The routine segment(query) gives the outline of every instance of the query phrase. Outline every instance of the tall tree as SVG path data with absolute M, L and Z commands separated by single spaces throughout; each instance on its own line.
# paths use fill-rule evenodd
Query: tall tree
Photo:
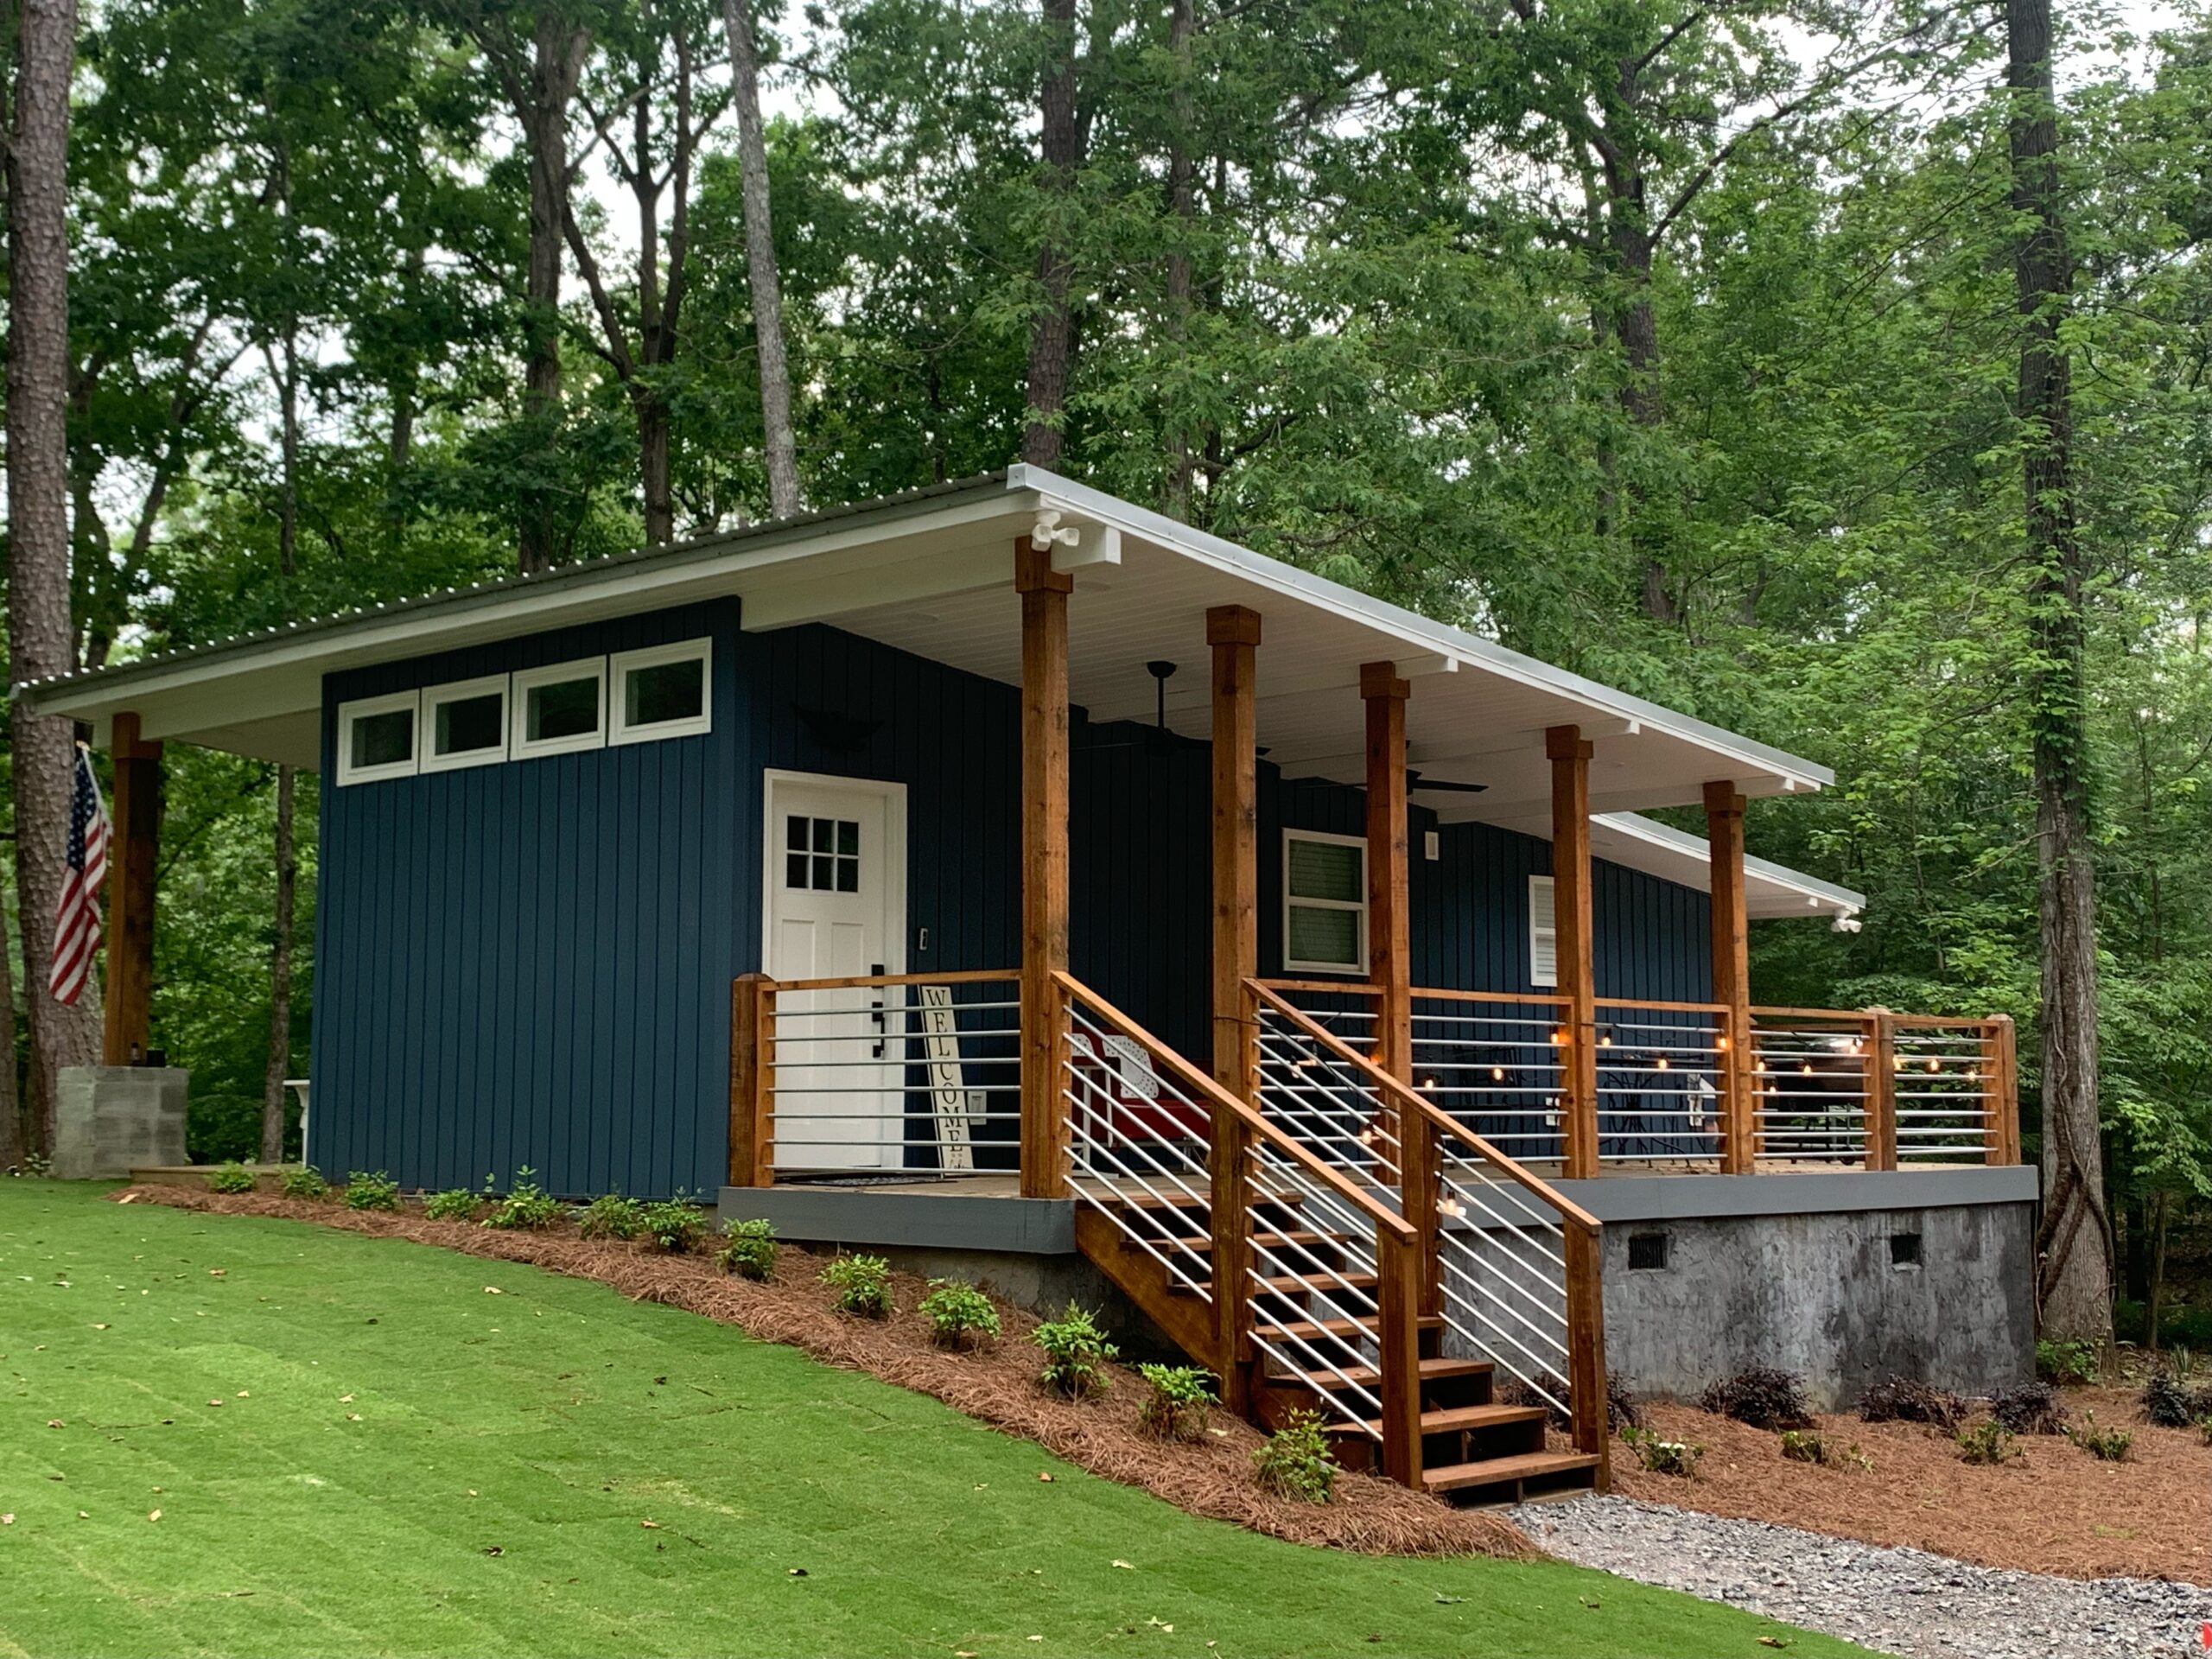
M 2018 387 L 2031 612 L 2028 681 L 2038 854 L 2044 1205 L 2037 1240 L 2037 1285 L 2044 1328 L 2058 1338 L 2108 1340 L 2112 1331 L 2112 1229 L 2106 1200 L 2100 1128 L 2095 880 L 2088 819 L 2091 772 L 2085 686 L 2087 563 L 2075 517 L 2070 360 L 2064 334 L 2075 283 L 2067 230 L 2052 65 L 2050 0 L 2006 0 L 2008 131 L 2017 236 L 2014 278 L 2022 331 Z
M 772 508 L 779 518 L 798 514 L 804 506 L 798 471 L 781 285 L 772 229 L 769 175 L 759 88 L 759 49 L 748 0 L 723 0 L 723 17 L 732 62 L 733 96 L 739 129 L 739 154 L 746 252 L 758 357 L 766 465 Z
M 1077 0 L 1044 0 L 1044 60 L 1040 74 L 1039 184 L 1046 197 L 1045 227 L 1036 255 L 1035 276 L 1039 296 L 1031 324 L 1027 384 L 1027 412 L 1022 446 L 1022 460 L 1049 467 L 1058 464 L 1065 447 L 1065 418 L 1076 348 L 1076 330 L 1071 293 L 1073 274 L 1067 216 L 1073 207 L 1077 175 L 1087 147 L 1088 126 L 1077 100 Z
M 67 187 L 70 97 L 77 20 L 75 0 L 19 0 L 7 175 L 10 276 L 6 422 L 10 556 L 9 636 L 10 673 L 20 682 L 67 672 L 76 665 L 71 613 L 67 410 L 68 372 Z M 74 767 L 73 732 L 69 721 L 33 715 L 20 702 L 10 709 L 17 885 L 31 1049 L 28 1095 L 32 1142 L 41 1151 L 51 1147 L 55 1087 L 60 1069 L 98 1059 L 100 999 L 91 982 L 73 1007 L 56 1002 L 48 990 Z

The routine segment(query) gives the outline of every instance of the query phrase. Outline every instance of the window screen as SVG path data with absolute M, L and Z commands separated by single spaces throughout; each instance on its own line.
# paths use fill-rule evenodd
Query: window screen
M 1286 831 L 1284 869 L 1285 895 L 1285 967 L 1359 973 L 1365 969 L 1366 883 L 1364 845 L 1355 840 Z

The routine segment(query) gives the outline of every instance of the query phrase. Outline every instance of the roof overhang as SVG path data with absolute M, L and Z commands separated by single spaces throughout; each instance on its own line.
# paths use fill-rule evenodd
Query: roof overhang
M 1590 833 L 1593 856 L 1683 885 L 1706 888 L 1710 881 L 1709 849 L 1704 838 L 1633 813 L 1611 813 L 1593 817 Z M 1746 907 L 1751 919 L 1772 919 L 1815 917 L 1835 921 L 1853 918 L 1866 906 L 1864 894 L 1766 860 L 1748 856 L 1745 860 Z
M 1012 587 L 1013 547 L 1052 514 L 1055 563 L 1075 578 L 1069 613 L 1071 698 L 1096 721 L 1154 717 L 1159 689 L 1145 664 L 1163 658 L 1179 665 L 1166 688 L 1166 722 L 1185 735 L 1205 737 L 1210 724 L 1205 612 L 1241 604 L 1262 618 L 1256 672 L 1258 741 L 1287 775 L 1360 782 L 1365 772 L 1362 664 L 1390 661 L 1414 686 L 1406 709 L 1409 764 L 1433 777 L 1484 785 L 1482 793 L 1416 793 L 1446 821 L 1475 819 L 1544 836 L 1550 828 L 1546 728 L 1574 724 L 1594 743 L 1590 806 L 1601 824 L 1635 809 L 1699 804 L 1707 781 L 1725 781 L 1749 798 L 1814 791 L 1833 779 L 1827 768 L 1506 649 L 1033 467 L 754 527 L 674 546 L 387 606 L 16 689 L 41 712 L 88 721 L 104 744 L 115 713 L 136 711 L 144 739 L 184 741 L 304 766 L 318 765 L 321 693 L 325 674 L 733 594 L 749 632 L 820 622 L 1006 683 L 1020 679 L 1020 601 Z M 1619 830 L 1620 862 L 1685 857 L 1641 830 Z

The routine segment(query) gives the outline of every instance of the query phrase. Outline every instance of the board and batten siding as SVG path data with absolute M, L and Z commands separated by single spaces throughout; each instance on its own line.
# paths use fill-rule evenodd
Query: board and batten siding
M 312 1160 L 329 1173 L 384 1169 L 410 1188 L 507 1183 L 525 1165 L 558 1194 L 712 1190 L 726 1167 L 728 984 L 762 961 L 764 769 L 895 781 L 907 791 L 907 970 L 1017 968 L 1019 953 L 1019 704 L 1017 690 L 820 625 L 745 634 L 733 599 L 329 676 L 325 686 L 324 777 L 334 779 L 337 705 L 348 700 L 704 636 L 715 642 L 711 733 L 322 790 Z M 1071 953 L 1072 971 L 1201 1063 L 1208 1045 L 1210 770 L 1205 744 L 1128 721 L 1094 726 L 1077 715 L 1071 738 Z M 1433 812 L 1414 809 L 1413 932 L 1418 982 L 1485 989 L 1527 989 L 1527 874 L 1548 870 L 1546 842 L 1476 824 L 1442 825 L 1439 861 L 1422 856 Z M 1600 864 L 1595 897 L 1600 993 L 1700 1001 L 1708 991 L 1704 894 Z M 1262 971 L 1280 971 L 1281 830 L 1362 833 L 1363 791 L 1345 785 L 1283 778 L 1263 761 L 1259 774 Z

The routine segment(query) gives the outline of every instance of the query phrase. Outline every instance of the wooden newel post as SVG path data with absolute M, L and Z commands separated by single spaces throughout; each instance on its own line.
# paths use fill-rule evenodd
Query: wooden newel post
M 112 826 L 105 927 L 106 955 L 104 999 L 103 1061 L 111 1066 L 143 1064 L 149 1041 L 153 936 L 158 842 L 162 806 L 162 745 L 141 741 L 139 715 L 124 712 L 113 715 L 110 748 L 113 776 Z
M 1750 1006 L 1744 830 L 1745 798 L 1729 780 L 1708 782 L 1703 790 L 1708 830 L 1713 1001 L 1722 1007 L 1721 1124 L 1720 1170 L 1730 1174 L 1752 1169 L 1757 1151 L 1753 1046 Z
M 1243 1118 L 1217 1116 L 1209 1148 L 1213 1245 L 1213 1287 L 1218 1361 L 1217 1366 L 1224 1408 L 1241 1415 L 1249 1409 L 1254 1357 L 1249 1278 L 1253 1260 L 1245 1180 L 1251 1153 L 1250 1135 Z
M 1599 1492 L 1610 1487 L 1609 1433 L 1602 1280 L 1602 1231 L 1569 1222 L 1564 1232 L 1567 1325 L 1569 1336 L 1569 1382 L 1573 1433 L 1578 1451 L 1599 1458 L 1594 1481 Z
M 1985 1157 L 1987 1163 L 2011 1166 L 2022 1162 L 2014 1021 L 2010 1015 L 1992 1015 L 1984 1025 L 1980 1067 L 1986 1105 L 1989 1115 Z
M 1599 1144 L 1598 1110 L 1591 854 L 1589 835 L 1588 773 L 1594 747 L 1572 725 L 1547 728 L 1546 747 L 1552 770 L 1553 862 L 1557 990 L 1566 1003 L 1561 1077 L 1564 1110 L 1563 1173 L 1569 1179 L 1594 1179 L 1599 1172 Z
M 1206 612 L 1206 636 L 1211 656 L 1211 927 L 1210 955 L 1212 1074 L 1223 1089 L 1240 1101 L 1257 1102 L 1258 1013 L 1247 982 L 1258 975 L 1255 653 L 1262 638 L 1261 616 L 1243 606 L 1224 606 Z M 1213 1274 L 1224 1404 L 1242 1412 L 1249 1401 L 1252 1324 L 1248 1276 L 1251 1255 L 1245 1177 L 1251 1148 L 1243 1121 L 1216 1113 L 1210 1149 L 1210 1175 L 1215 1251 Z
M 737 976 L 732 985 L 728 1185 L 734 1187 L 763 1187 L 773 1185 L 772 1095 L 773 1064 L 772 1002 L 776 982 L 760 972 Z
M 1414 1318 L 1421 1298 L 1423 1239 L 1402 1240 L 1394 1233 L 1377 1231 L 1379 1382 L 1382 1412 L 1382 1471 L 1392 1480 L 1419 1489 L 1421 1468 L 1419 1332 Z
M 1893 1017 L 1886 1011 L 1876 1010 L 1869 1014 L 1865 1040 L 1866 1063 L 1864 1097 L 1865 1166 L 1871 1171 L 1890 1171 L 1897 1168 L 1896 1103 L 1897 1061 Z
M 1025 537 L 1015 543 L 1015 582 L 1022 612 L 1022 764 L 1020 1044 L 1020 1193 L 1026 1197 L 1064 1197 L 1069 1164 L 1069 1128 L 1060 1084 L 1061 999 L 1052 976 L 1068 969 L 1070 886 L 1068 841 L 1069 746 L 1067 601 L 1073 577 L 1052 568 L 1050 548 L 1039 550 Z

